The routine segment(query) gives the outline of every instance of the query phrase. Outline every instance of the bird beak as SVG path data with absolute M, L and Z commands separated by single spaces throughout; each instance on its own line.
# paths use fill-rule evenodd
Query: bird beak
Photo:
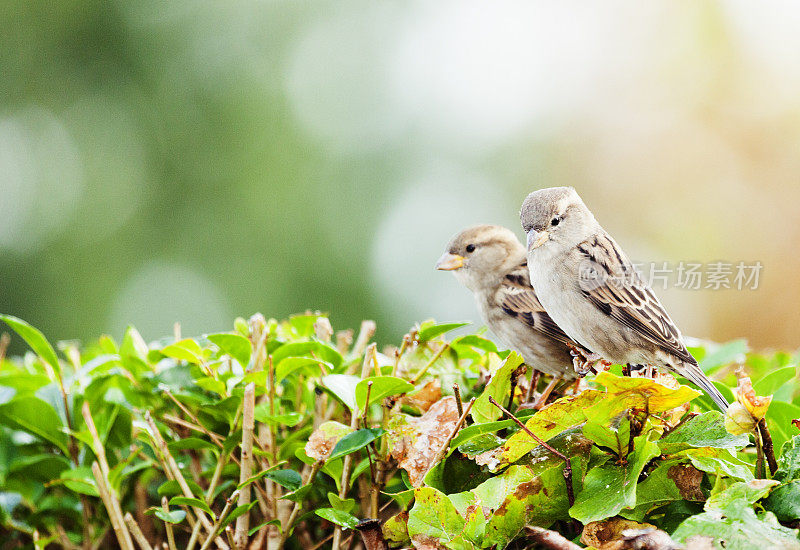
M 527 235 L 527 244 L 528 250 L 532 250 L 537 248 L 549 240 L 550 236 L 549 232 L 545 230 L 538 232 L 532 228 Z
M 440 257 L 435 266 L 436 269 L 441 270 L 456 270 L 462 267 L 463 265 L 464 258 L 459 255 L 446 252 Z

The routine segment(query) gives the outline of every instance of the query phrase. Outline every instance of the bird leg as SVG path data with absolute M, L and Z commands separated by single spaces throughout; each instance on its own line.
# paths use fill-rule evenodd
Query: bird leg
M 568 343 L 573 359 L 573 365 L 577 374 L 582 377 L 591 372 L 597 374 L 595 366 L 599 364 L 603 369 L 613 364 L 607 361 L 600 355 Z
M 536 410 L 540 410 L 546 405 L 547 401 L 557 384 L 562 380 L 562 376 L 554 376 L 552 380 L 545 389 L 541 395 L 536 401 L 532 407 Z
M 537 384 L 541 374 L 538 370 L 532 368 L 532 372 L 530 382 L 523 403 L 527 403 L 531 401 Z

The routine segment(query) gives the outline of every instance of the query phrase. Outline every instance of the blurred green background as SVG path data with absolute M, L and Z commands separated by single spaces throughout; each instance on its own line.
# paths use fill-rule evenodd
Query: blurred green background
M 763 262 L 758 290 L 658 290 L 684 333 L 721 340 L 745 335 L 755 346 L 798 346 L 799 325 L 800 70 L 800 4 L 787 1 L 546 2 L 290 2 L 6 1 L 0 7 L 0 310 L 26 319 L 54 338 L 92 338 L 105 331 L 117 336 L 131 322 L 150 340 L 171 332 L 172 321 L 181 321 L 185 335 L 228 328 L 234 316 L 260 311 L 275 318 L 309 308 L 330 311 L 337 329 L 375 318 L 381 341 L 395 341 L 414 322 L 431 316 L 441 320 L 478 319 L 471 298 L 450 275 L 432 269 L 449 236 L 471 222 L 494 222 L 519 230 L 517 208 L 528 191 L 554 185 L 573 185 L 635 261 Z

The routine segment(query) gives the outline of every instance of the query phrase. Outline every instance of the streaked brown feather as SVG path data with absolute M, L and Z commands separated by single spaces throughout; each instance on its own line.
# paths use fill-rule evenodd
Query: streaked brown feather
M 652 290 L 640 277 L 629 260 L 609 235 L 601 234 L 594 237 L 578 246 L 582 253 L 591 261 L 600 266 L 602 278 L 583 291 L 597 307 L 664 351 L 690 363 L 697 363 L 688 352 L 680 337 L 680 333 Z
M 526 260 L 507 274 L 497 292 L 496 299 L 506 314 L 519 318 L 532 328 L 559 342 L 570 345 L 576 345 L 558 326 L 546 312 L 530 283 L 530 278 Z

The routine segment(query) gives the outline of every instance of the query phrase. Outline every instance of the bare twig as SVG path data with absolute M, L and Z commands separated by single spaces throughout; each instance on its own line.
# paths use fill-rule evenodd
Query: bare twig
M 399 364 L 402 357 L 409 345 L 412 339 L 411 334 L 406 334 L 403 338 L 401 346 L 395 353 L 395 360 L 392 372 L 392 376 L 396 376 L 399 369 Z
M 353 342 L 353 329 L 347 329 L 347 330 L 336 332 L 336 347 L 338 352 L 343 356 L 347 355 L 350 348 Z
M 124 515 L 124 521 L 133 537 L 136 541 L 142 550 L 153 550 L 151 546 L 145 537 L 133 516 L 129 512 Z
M 574 492 L 572 482 L 572 469 L 570 459 L 562 453 L 558 451 L 545 442 L 530 430 L 527 426 L 490 396 L 488 401 L 498 408 L 511 419 L 527 434 L 538 443 L 544 447 L 549 451 L 565 462 L 563 473 L 565 480 L 569 505 L 571 508 L 574 503 Z
M 525 396 L 524 403 L 528 403 L 531 401 L 541 373 L 537 370 L 532 368 L 532 372 L 530 382 Z
M 241 495 L 240 491 L 234 491 L 228 499 L 226 499 L 226 504 L 213 525 L 215 534 L 219 529 L 221 524 L 227 518 L 231 511 L 235 502 Z M 208 550 L 212 543 L 213 537 L 209 537 L 201 547 L 201 550 Z M 233 534 L 233 544 L 238 545 L 241 543 L 237 540 L 236 533 Z M 244 544 L 238 548 L 246 548 L 247 539 L 247 534 L 245 531 L 245 537 Z M 238 529 L 238 521 L 237 523 L 237 531 Z M 243 514 L 245 517 L 247 514 Z
M 444 352 L 450 348 L 450 343 L 446 341 L 442 346 L 434 355 L 429 361 L 415 376 L 411 381 L 412 384 L 416 385 L 419 380 L 423 377 L 434 363 L 441 357 Z
M 181 328 L 181 323 L 179 322 L 175 322 L 173 326 L 173 335 L 176 343 L 182 339 Z
M 243 414 L 240 475 L 239 484 L 245 483 L 252 474 L 253 458 L 253 442 L 255 395 L 255 384 L 251 382 L 245 388 L 243 399 Z M 234 533 L 234 540 L 238 550 L 244 549 L 247 543 L 249 523 L 249 514 L 245 513 L 236 518 L 236 525 Z M 249 505 L 251 498 L 250 486 L 242 488 L 238 495 L 238 506 Z
M 0 336 L 0 364 L 5 359 L 8 348 L 11 340 L 10 336 L 8 332 L 3 332 Z
M 360 357 L 365 351 L 369 342 L 376 332 L 376 323 L 371 320 L 364 320 L 361 324 L 360 330 L 354 346 L 351 353 L 351 357 Z
M 96 460 L 91 464 L 91 469 L 96 482 L 99 493 L 108 513 L 112 526 L 121 549 L 124 550 L 135 550 L 133 543 L 124 521 L 118 499 L 113 493 L 107 482 L 107 478 L 103 473 L 101 467 Z
M 290 514 L 288 519 L 284 525 L 282 525 L 283 528 L 278 546 L 276 550 L 281 550 L 287 541 L 295 521 L 302 507 L 302 502 L 296 502 Z M 324 461 L 316 461 L 313 465 L 306 480 L 303 485 L 304 486 L 310 485 L 314 480 L 318 472 L 324 464 Z
M 476 399 L 472 398 L 458 420 L 432 462 L 430 467 L 432 468 L 444 458 L 447 453 L 450 443 L 460 430 Z
M 373 383 L 372 381 L 368 381 L 367 388 L 365 404 L 363 412 L 363 416 L 362 421 L 364 428 L 367 428 L 369 405 L 371 390 Z
M 767 426 L 765 418 L 761 418 L 758 423 L 758 427 L 763 443 L 763 448 L 766 459 L 769 466 L 770 474 L 773 477 L 778 468 L 776 460 L 772 438 Z
M 315 321 L 314 326 L 315 336 L 320 340 L 326 343 L 330 343 L 334 332 L 330 320 L 326 317 L 320 317 Z
M 459 417 L 463 415 L 463 406 L 461 394 L 459 385 L 456 382 L 453 386 L 454 395 L 456 402 L 457 410 Z
M 148 424 L 150 434 L 156 446 L 162 457 L 162 463 L 165 469 L 170 472 L 179 485 L 184 496 L 190 498 L 195 498 L 181 471 L 170 452 L 149 411 L 145 411 L 145 419 Z M 208 533 L 210 537 L 214 537 L 213 526 L 202 510 L 194 509 L 198 519 Z M 228 545 L 221 538 L 216 537 L 217 545 L 221 548 L 228 550 Z
M 339 498 L 344 499 L 346 496 L 350 481 L 350 476 L 353 457 L 351 453 L 344 457 Z M 361 377 L 365 378 L 369 372 L 371 365 L 372 358 L 376 352 L 377 345 L 373 343 L 366 348 L 362 365 Z M 338 550 L 341 537 L 341 527 L 337 526 L 334 531 L 333 546 L 333 550 Z M 351 421 L 350 428 L 357 429 L 359 417 L 358 419 L 357 411 L 353 410 L 351 416 Z
M 174 532 L 171 522 L 164 521 L 169 548 L 171 550 L 177 550 L 177 546 L 175 541 Z M 162 499 L 162 509 L 165 514 L 169 514 L 169 508 L 168 501 L 165 495 Z

